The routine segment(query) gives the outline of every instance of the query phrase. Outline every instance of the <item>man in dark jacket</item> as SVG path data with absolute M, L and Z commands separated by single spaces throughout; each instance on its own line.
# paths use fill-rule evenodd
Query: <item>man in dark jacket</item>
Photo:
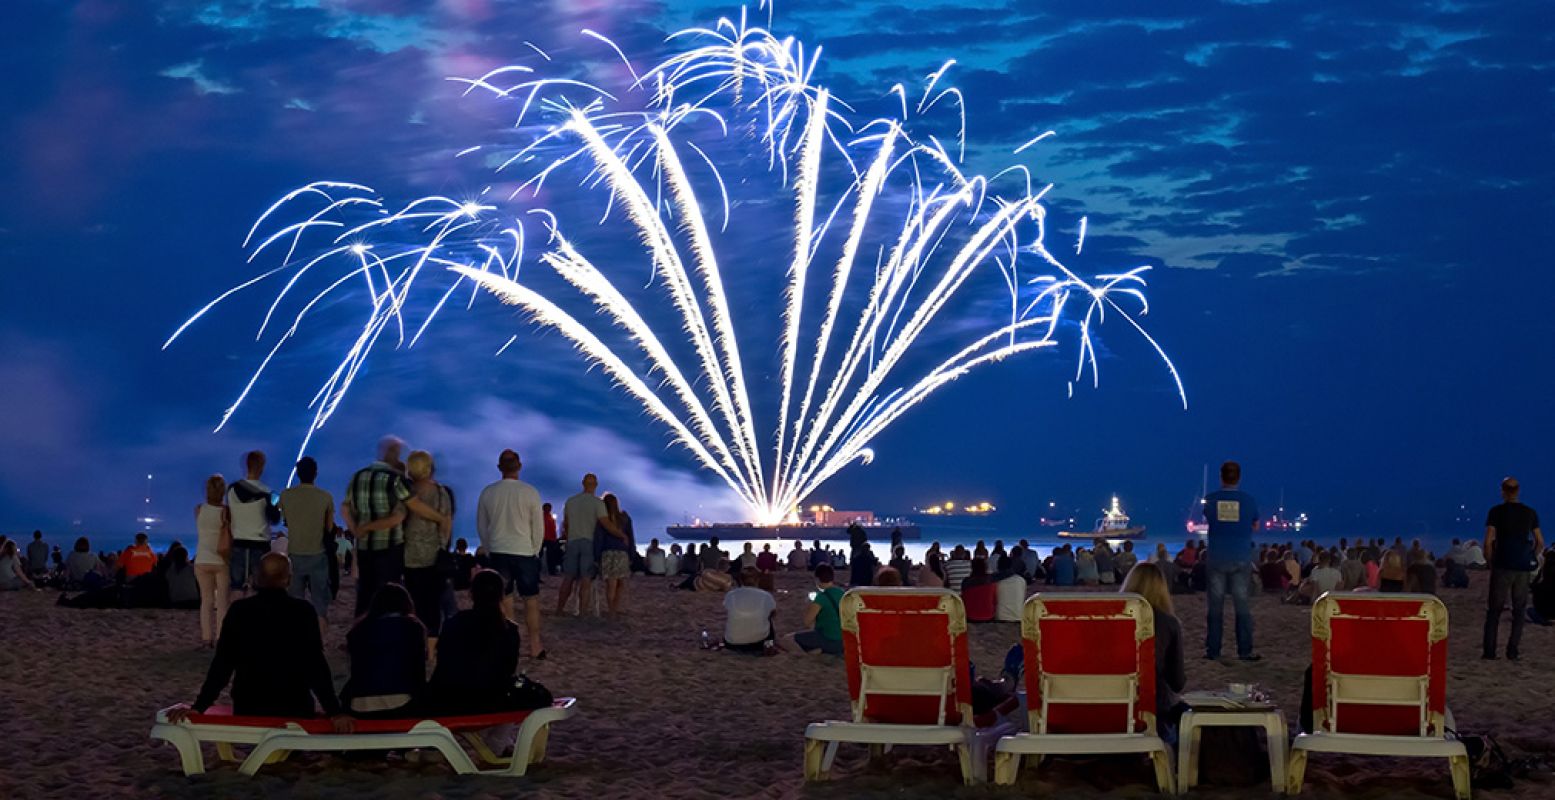
M 349 732 L 354 728 L 351 718 L 345 715 L 334 691 L 330 669 L 325 657 L 316 613 L 310 603 L 287 594 L 291 579 L 290 561 L 283 554 L 269 553 L 261 559 L 256 580 L 258 590 L 255 595 L 233 602 L 223 623 L 220 638 L 203 687 L 192 706 L 179 706 L 167 713 L 169 721 L 178 723 L 194 712 L 203 713 L 214 704 L 231 679 L 233 714 L 297 719 L 315 717 L 315 697 L 326 715 L 334 720 L 336 732 Z

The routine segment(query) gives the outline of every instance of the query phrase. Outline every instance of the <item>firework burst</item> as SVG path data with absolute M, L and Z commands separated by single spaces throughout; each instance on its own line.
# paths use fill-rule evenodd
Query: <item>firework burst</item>
M 336 300 L 360 300 L 360 325 L 351 328 L 339 360 L 311 397 L 312 418 L 301 446 L 335 414 L 365 363 L 380 346 L 412 347 L 451 303 L 469 308 L 484 291 L 517 308 L 534 324 L 562 335 L 739 496 L 756 522 L 775 522 L 846 465 L 872 459 L 871 441 L 912 407 L 969 370 L 1073 337 L 1078 355 L 1074 380 L 1098 378 L 1094 328 L 1109 315 L 1121 318 L 1156 350 L 1185 401 L 1180 379 L 1165 354 L 1135 318 L 1148 312 L 1142 268 L 1081 279 L 1045 247 L 1045 192 L 1020 165 L 987 177 L 964 169 L 967 118 L 960 90 L 942 85 L 953 61 L 928 75 L 920 91 L 895 85 L 887 95 L 900 113 L 872 119 L 858 114 L 814 80 L 820 52 L 752 24 L 741 18 L 677 32 L 668 41 L 682 50 L 639 72 L 616 45 L 593 31 L 582 32 L 612 49 L 631 77 L 622 87 L 540 75 L 524 64 L 454 81 L 516 107 L 516 125 L 508 138 L 457 152 L 490 168 L 495 178 L 473 198 L 426 196 L 400 206 L 359 183 L 319 181 L 290 192 L 259 216 L 244 243 L 251 264 L 272 258 L 280 263 L 221 294 L 177 328 L 164 348 L 218 304 L 260 283 L 281 284 L 262 315 L 257 334 L 268 350 L 217 428 L 225 425 L 309 315 L 350 313 Z M 776 380 L 754 377 L 736 331 L 759 327 L 729 291 L 750 272 L 781 279 L 781 300 L 771 304 Z M 716 243 L 736 231 L 785 229 L 782 246 L 741 253 L 740 275 L 727 273 Z M 777 199 L 742 202 L 724 176 L 733 170 L 760 172 L 778 185 Z M 603 267 L 597 252 L 601 228 L 636 241 L 637 263 Z M 947 310 L 974 276 L 988 274 L 994 292 L 971 293 L 977 312 L 949 325 Z M 601 201 L 587 218 L 547 201 L 558 193 Z M 650 268 L 651 298 L 641 288 L 643 259 Z M 1049 131 L 1015 149 L 1018 154 L 1050 135 Z M 537 64 L 555 66 L 536 47 Z

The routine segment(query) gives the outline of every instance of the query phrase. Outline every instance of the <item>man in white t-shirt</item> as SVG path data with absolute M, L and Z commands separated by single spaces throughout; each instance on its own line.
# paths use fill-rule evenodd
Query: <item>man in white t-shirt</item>
M 1343 583 L 1343 573 L 1334 564 L 1334 558 L 1332 554 L 1325 552 L 1316 556 L 1317 564 L 1298 590 L 1302 598 L 1306 602 L 1314 601 L 1325 593 L 1338 590 Z
M 725 595 L 724 602 L 726 621 L 723 641 L 725 649 L 757 653 L 764 652 L 775 637 L 773 622 L 776 610 L 775 600 L 770 593 L 758 587 L 760 576 L 759 571 L 752 567 L 740 571 L 741 586 L 730 591 Z
M 226 501 L 231 518 L 232 550 L 229 558 L 230 592 L 235 595 L 245 590 L 258 569 L 260 559 L 271 550 L 271 526 L 279 522 L 281 517 L 271 489 L 260 480 L 266 465 L 266 455 L 257 450 L 246 453 L 244 460 L 246 479 L 232 483 L 227 492 Z
M 533 486 L 518 479 L 522 464 L 519 454 L 510 449 L 500 453 L 498 465 L 502 478 L 484 489 L 479 497 L 477 511 L 477 531 L 494 569 L 503 576 L 508 594 L 517 591 L 525 607 L 525 619 L 531 656 L 538 660 L 546 655 L 540 637 L 540 610 L 538 597 L 541 565 L 540 555 L 544 540 L 544 524 L 541 497 Z
M 1026 597 L 1027 582 L 1025 578 L 1014 572 L 1014 557 L 1009 555 L 999 556 L 998 569 L 996 576 L 996 611 L 995 620 L 1005 622 L 1020 622 Z

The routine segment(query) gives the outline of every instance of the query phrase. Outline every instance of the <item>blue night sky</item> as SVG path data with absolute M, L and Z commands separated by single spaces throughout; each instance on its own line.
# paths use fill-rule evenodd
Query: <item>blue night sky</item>
M 1451 523 L 1461 502 L 1479 516 L 1503 474 L 1518 474 L 1536 508 L 1555 495 L 1551 297 L 1555 299 L 1555 8 L 1544 2 L 1375 0 L 1360 3 L 981 0 L 919 2 L 780 2 L 774 28 L 824 50 L 815 79 L 871 115 L 891 113 L 890 85 L 916 85 L 951 57 L 959 62 L 944 80 L 966 94 L 968 165 L 983 171 L 1019 162 L 1048 184 L 1049 246 L 1070 256 L 1081 216 L 1089 220 L 1084 253 L 1065 262 L 1086 275 L 1151 264 L 1147 328 L 1174 359 L 1188 391 L 1188 410 L 1149 345 L 1122 324 L 1099 332 L 1101 386 L 1075 385 L 1073 349 L 1018 357 L 980 370 L 942 390 L 875 440 L 876 462 L 844 470 L 811 500 L 892 511 L 943 499 L 995 501 L 1007 531 L 1022 532 L 1051 499 L 1091 512 L 1117 491 L 1141 522 L 1175 527 L 1198 488 L 1201 465 L 1239 458 L 1253 494 L 1314 515 L 1319 535 L 1475 533 Z M 358 305 L 343 304 L 283 355 L 221 434 L 210 433 L 268 348 L 252 336 L 274 290 L 234 297 L 163 353 L 161 342 L 203 303 L 269 265 L 245 264 L 241 241 L 255 217 L 286 191 L 314 179 L 361 181 L 397 198 L 478 192 L 491 179 L 454 153 L 504 136 L 511 111 L 445 80 L 528 58 L 532 41 L 577 77 L 618 80 L 619 60 L 581 28 L 608 35 L 639 65 L 670 55 L 666 32 L 738 13 L 738 6 L 704 0 L 440 0 L 10 0 L 1 12 L 0 223 L 0 528 L 125 533 L 135 524 L 147 473 L 156 474 L 155 509 L 181 529 L 208 473 L 236 474 L 242 450 L 267 449 L 277 485 L 311 417 L 306 404 L 359 324 Z M 378 350 L 337 416 L 314 440 L 326 487 L 338 490 L 386 431 L 437 454 L 442 475 L 467 501 L 491 478 L 502 446 L 524 453 L 527 478 L 558 502 L 589 468 L 649 527 L 690 514 L 728 518 L 734 505 L 723 487 L 562 342 L 485 298 L 441 322 L 416 349 Z M 757 224 L 721 250 L 725 262 L 781 276 Z M 746 212 L 789 223 L 787 207 L 753 204 Z M 1012 149 L 1050 128 L 1057 134 L 1015 157 Z M 753 353 L 771 338 L 741 341 Z

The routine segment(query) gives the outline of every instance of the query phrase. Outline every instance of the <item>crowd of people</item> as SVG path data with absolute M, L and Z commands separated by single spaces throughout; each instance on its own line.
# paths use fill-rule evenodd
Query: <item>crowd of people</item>
M 1499 621 L 1510 604 L 1513 618 L 1505 657 L 1517 659 L 1524 621 L 1547 626 L 1555 619 L 1555 550 L 1546 557 L 1536 512 L 1521 503 L 1515 479 L 1502 482 L 1503 502 L 1488 514 L 1484 542 L 1455 540 L 1440 558 L 1416 541 L 1365 539 L 1324 547 L 1313 541 L 1256 544 L 1260 515 L 1234 461 L 1221 466 L 1221 487 L 1203 500 L 1209 535 L 1171 554 L 1163 542 L 1142 558 L 1131 543 L 1056 547 L 1044 558 L 1027 542 L 929 547 L 921 563 L 910 560 L 897 530 L 882 563 L 862 527 L 852 525 L 845 553 L 797 540 L 785 555 L 748 543 L 732 557 L 714 537 L 704 544 L 662 548 L 655 538 L 639 556 L 631 517 L 591 473 L 564 503 L 559 526 L 536 488 L 520 479 L 524 463 L 513 449 L 498 454 L 498 479 L 479 492 L 475 518 L 478 549 L 453 536 L 455 492 L 437 481 L 434 457 L 388 436 L 372 462 L 352 474 L 340 504 L 317 484 L 318 464 L 307 456 L 296 462 L 297 483 L 278 494 L 263 482 L 266 457 L 256 450 L 243 457 L 244 477 L 231 483 L 211 475 L 195 513 L 195 554 L 177 542 L 158 555 L 143 534 L 119 554 L 94 554 L 83 537 L 66 556 L 35 531 L 25 550 L 0 536 L 0 589 L 56 586 L 81 593 L 60 598 L 66 605 L 158 605 L 199 609 L 200 644 L 215 650 L 205 685 L 180 715 L 209 709 L 229 682 L 236 713 L 275 716 L 311 714 L 316 704 L 345 731 L 355 718 L 417 713 L 477 713 L 536 703 L 537 691 L 517 673 L 521 654 L 544 660 L 539 592 L 542 575 L 560 576 L 555 614 L 622 615 L 631 572 L 674 578 L 679 588 L 722 593 L 722 635 L 703 634 L 703 647 L 755 654 L 842 654 L 842 599 L 847 587 L 916 585 L 958 591 L 971 622 L 1019 622 L 1027 596 L 1039 587 L 1117 587 L 1144 596 L 1156 613 L 1158 700 L 1168 726 L 1184 682 L 1182 629 L 1173 614 L 1172 594 L 1207 592 L 1205 658 L 1220 659 L 1226 595 L 1233 600 L 1237 659 L 1257 661 L 1250 598 L 1255 586 L 1287 603 L 1309 603 L 1329 591 L 1434 592 L 1468 586 L 1470 569 L 1490 571 L 1483 657 L 1497 658 Z M 355 568 L 357 592 L 346 641 L 351 677 L 337 696 L 322 646 L 341 579 Z M 779 634 L 774 573 L 785 570 L 814 575 L 800 630 Z M 456 592 L 468 592 L 470 607 L 462 611 Z M 603 601 L 595 602 L 594 579 L 602 581 Z

